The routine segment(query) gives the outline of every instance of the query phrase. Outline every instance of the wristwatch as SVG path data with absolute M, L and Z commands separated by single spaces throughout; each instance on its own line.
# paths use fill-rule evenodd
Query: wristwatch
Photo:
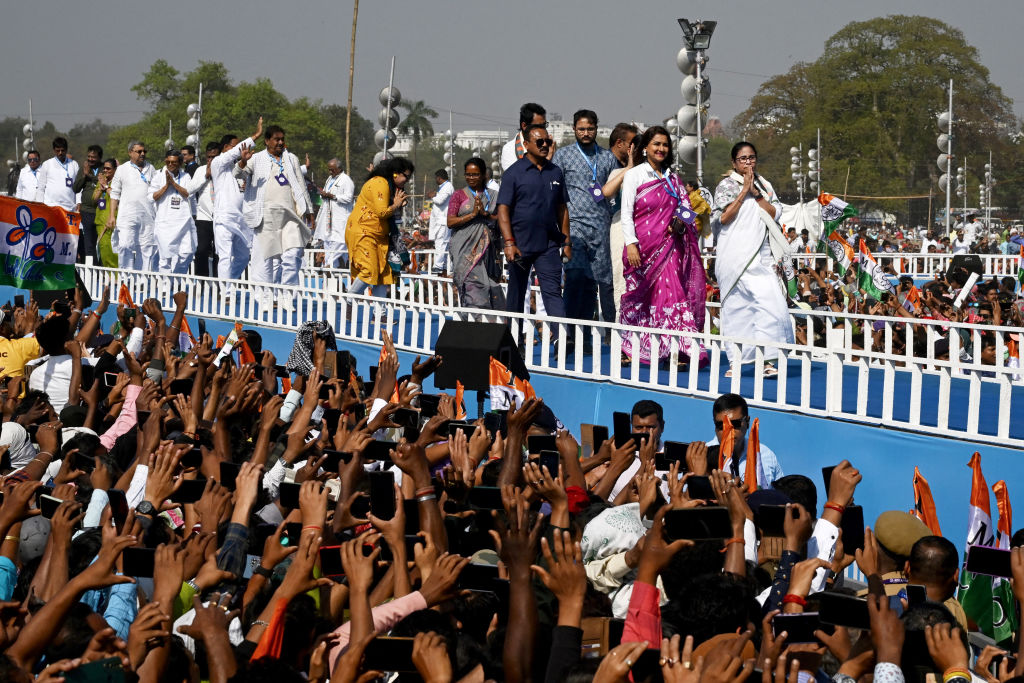
M 157 511 L 154 505 L 149 500 L 144 500 L 136 506 L 136 513 L 139 514 L 152 517 L 156 515 Z

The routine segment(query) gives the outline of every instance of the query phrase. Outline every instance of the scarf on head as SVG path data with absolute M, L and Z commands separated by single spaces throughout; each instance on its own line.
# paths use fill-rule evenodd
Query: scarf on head
M 297 332 L 295 342 L 286 362 L 286 368 L 288 372 L 305 376 L 309 376 L 313 369 L 313 348 L 314 338 L 318 337 L 326 340 L 328 350 L 337 350 L 336 339 L 331 325 L 325 321 L 310 321 L 302 324 Z
M 0 429 L 0 446 L 4 445 L 8 446 L 7 454 L 10 459 L 12 468 L 16 470 L 25 467 L 38 453 L 31 443 L 27 430 L 20 424 L 16 422 L 5 422 Z

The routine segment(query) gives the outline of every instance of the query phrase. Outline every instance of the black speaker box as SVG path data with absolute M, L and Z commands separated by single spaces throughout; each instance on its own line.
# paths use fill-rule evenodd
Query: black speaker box
M 984 268 L 979 256 L 975 254 L 961 254 L 953 256 L 945 277 L 948 281 L 956 281 L 961 285 L 965 283 L 971 272 L 977 273 L 979 277 L 984 276 Z
M 440 389 L 455 388 L 456 380 L 461 381 L 466 390 L 488 391 L 490 362 L 491 355 L 508 368 L 514 376 L 529 380 L 529 373 L 507 326 L 501 323 L 472 322 L 449 320 L 445 324 L 436 341 L 434 353 L 441 356 L 443 361 L 436 371 L 434 377 L 435 385 Z

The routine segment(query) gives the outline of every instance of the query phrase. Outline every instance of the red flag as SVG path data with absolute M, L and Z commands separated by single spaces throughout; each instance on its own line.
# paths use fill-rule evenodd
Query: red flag
M 915 465 L 913 480 L 915 507 L 914 514 L 937 536 L 941 536 L 941 531 L 933 498 L 927 481 Z
M 137 308 L 132 299 L 129 289 L 125 283 L 121 283 L 118 293 L 118 303 L 130 308 Z
M 466 417 L 466 412 L 464 404 L 464 387 L 460 380 L 456 380 L 456 387 L 454 401 L 456 416 L 456 420 L 464 420 Z
M 753 418 L 747 442 L 747 457 L 745 469 L 744 480 L 748 493 L 753 493 L 758 490 L 757 474 L 758 468 L 759 442 L 759 418 Z
M 720 442 L 718 469 L 724 470 L 725 463 L 727 456 L 731 457 L 733 453 L 735 437 L 735 430 L 729 417 L 726 413 L 723 418 L 722 436 Z

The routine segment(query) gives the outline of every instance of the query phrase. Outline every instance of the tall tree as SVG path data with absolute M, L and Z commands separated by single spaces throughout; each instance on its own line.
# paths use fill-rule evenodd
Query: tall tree
M 847 171 L 851 195 L 894 196 L 940 193 L 937 183 L 936 115 L 946 109 L 948 82 L 954 80 L 954 155 L 961 163 L 965 154 L 975 157 L 979 168 L 989 149 L 1006 152 L 1011 145 L 1010 134 L 1017 130 L 1010 100 L 991 82 L 988 69 L 980 63 L 978 53 L 957 28 L 928 17 L 895 15 L 850 23 L 826 40 L 822 56 L 816 62 L 796 64 L 786 73 L 764 81 L 749 107 L 732 122 L 733 131 L 757 144 L 762 161 L 758 166 L 783 190 L 791 189 L 788 148 L 803 141 L 805 151 L 815 138 L 816 130 L 821 127 L 824 153 L 822 189 L 834 193 L 844 193 Z M 906 212 L 906 202 L 876 202 L 875 208 Z
M 402 102 L 398 106 L 406 110 L 405 116 L 401 119 L 397 128 L 397 132 L 412 135 L 413 165 L 417 166 L 417 158 L 418 146 L 423 138 L 434 135 L 434 130 L 430 119 L 437 117 L 439 113 L 420 100 L 409 102 Z

